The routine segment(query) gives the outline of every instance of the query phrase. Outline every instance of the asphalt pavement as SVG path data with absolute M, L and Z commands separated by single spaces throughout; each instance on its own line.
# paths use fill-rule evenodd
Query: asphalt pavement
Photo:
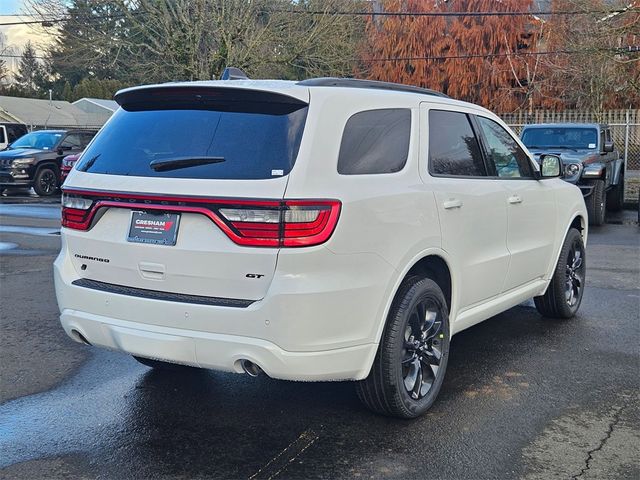
M 58 205 L 32 201 L 16 205 L 5 197 L 0 205 L 0 478 L 182 479 L 187 478 L 259 479 L 340 478 L 519 479 L 640 479 L 640 230 L 631 211 L 610 219 L 612 223 L 590 230 L 587 287 L 578 317 L 564 322 L 542 319 L 528 302 L 454 336 L 448 370 L 440 396 L 428 414 L 414 421 L 401 421 L 373 415 L 361 406 L 350 382 L 300 383 L 190 369 L 167 373 L 152 371 L 124 354 L 81 345 L 67 338 L 58 322 L 51 265 L 60 246 Z

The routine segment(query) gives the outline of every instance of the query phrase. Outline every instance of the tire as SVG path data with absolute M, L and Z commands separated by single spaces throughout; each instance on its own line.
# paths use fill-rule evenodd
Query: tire
M 176 371 L 190 369 L 195 369 L 197 368 L 185 365 L 171 363 L 158 360 L 151 359 L 143 357 L 133 356 L 134 359 L 140 363 L 148 367 L 159 370 Z
M 624 201 L 624 176 L 621 171 L 618 184 L 613 187 L 607 194 L 607 198 L 606 207 L 608 211 L 617 212 L 622 210 Z
M 599 179 L 589 182 L 593 187 L 592 193 L 585 199 L 588 215 L 589 225 L 599 226 L 604 224 L 605 220 L 607 197 L 605 193 L 605 182 Z
M 535 305 L 539 313 L 545 317 L 565 319 L 573 317 L 579 308 L 584 291 L 586 272 L 586 258 L 583 240 L 579 231 L 572 227 L 568 232 L 560 252 L 559 258 L 550 283 L 544 295 L 533 298 Z
M 445 374 L 449 352 L 450 333 L 447 303 L 441 289 L 433 280 L 427 278 L 409 277 L 402 284 L 393 302 L 376 356 L 368 377 L 356 384 L 357 393 L 362 402 L 372 411 L 384 415 L 407 419 L 418 417 L 431 407 L 439 392 Z
M 60 184 L 59 181 L 59 176 L 57 172 L 53 167 L 46 166 L 39 169 L 35 175 L 33 187 L 35 192 L 40 196 L 50 196 L 55 194 L 58 190 Z

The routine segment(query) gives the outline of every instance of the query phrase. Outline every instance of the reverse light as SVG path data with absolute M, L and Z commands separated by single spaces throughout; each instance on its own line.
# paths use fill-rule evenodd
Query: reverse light
M 90 199 L 63 193 L 62 198 L 62 207 L 67 208 L 83 210 L 89 209 L 93 205 L 93 200 Z

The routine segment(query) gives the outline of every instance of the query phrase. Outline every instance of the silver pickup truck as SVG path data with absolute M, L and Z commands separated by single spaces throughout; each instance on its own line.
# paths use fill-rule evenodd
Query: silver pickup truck
M 613 142 L 610 127 L 605 124 L 559 123 L 561 124 L 531 124 L 524 127 L 521 134 L 522 141 L 538 161 L 541 154 L 553 154 L 561 157 L 564 167 L 564 180 L 577 185 L 581 190 L 585 198 L 590 224 L 599 226 L 604 223 L 606 210 L 615 211 L 622 209 L 624 192 L 624 161 Z

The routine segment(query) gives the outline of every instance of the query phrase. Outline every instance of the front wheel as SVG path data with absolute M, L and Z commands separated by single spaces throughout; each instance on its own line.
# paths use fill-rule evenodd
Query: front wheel
M 592 193 L 586 199 L 586 204 L 588 215 L 589 224 L 591 225 L 598 226 L 603 225 L 605 221 L 607 196 L 605 190 L 605 182 L 599 179 L 591 181 L 591 185 L 593 186 Z
M 427 278 L 409 277 L 402 284 L 391 308 L 374 363 L 367 378 L 357 383 L 357 392 L 359 397 L 368 408 L 377 413 L 402 418 L 414 418 L 424 413 L 435 401 L 442 384 L 448 360 L 450 335 L 447 303 L 441 289 L 435 282 Z
M 540 314 L 546 317 L 567 319 L 574 316 L 580 305 L 584 291 L 586 272 L 586 260 L 584 244 L 580 232 L 572 227 L 565 238 L 553 276 L 546 292 L 542 295 L 534 298 L 535 305 Z
M 33 186 L 35 192 L 40 196 L 51 196 L 57 192 L 59 186 L 58 173 L 51 167 L 42 167 L 36 173 Z

